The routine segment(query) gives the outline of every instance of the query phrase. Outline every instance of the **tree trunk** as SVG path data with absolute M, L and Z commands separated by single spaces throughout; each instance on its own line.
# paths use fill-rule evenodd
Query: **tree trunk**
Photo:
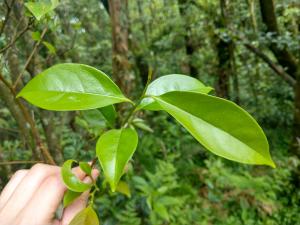
M 16 103 L 14 97 L 11 93 L 9 89 L 0 81 L 0 98 L 2 99 L 9 110 L 12 116 L 15 120 L 20 130 L 20 137 L 25 147 L 34 148 L 34 146 L 32 146 L 32 140 L 30 132 L 29 125 L 23 115 L 22 112 Z
M 295 89 L 294 87 L 295 93 L 294 117 L 293 130 L 293 139 L 291 145 L 291 149 L 295 155 L 296 154 L 299 158 L 300 156 L 300 81 L 299 76 L 295 87 Z
M 58 126 L 56 126 L 54 118 L 56 118 L 55 112 L 49 111 L 42 109 L 36 109 L 38 110 L 38 114 L 44 131 L 45 139 L 48 148 L 50 153 L 53 157 L 56 163 L 59 164 L 63 162 L 63 152 L 57 136 L 57 132 L 55 132 L 59 129 L 54 129 Z M 37 54 L 35 54 L 34 59 L 36 59 L 31 61 L 30 69 L 27 71 L 30 73 L 31 77 L 33 77 L 37 74 L 39 74 L 43 70 L 42 66 L 42 62 L 46 60 L 40 58 L 42 57 Z M 46 67 L 50 67 L 52 65 L 47 64 Z
M 232 72 L 232 66 L 233 44 L 232 40 L 228 37 L 226 40 L 222 37 L 218 37 L 217 47 L 218 61 L 218 78 L 216 88 L 217 95 L 224 98 L 229 98 L 229 86 L 230 76 Z M 226 11 L 227 5 L 227 0 L 220 0 L 221 15 L 219 21 L 217 21 L 216 26 L 219 28 L 227 28 L 227 15 Z
M 143 86 L 145 86 L 147 82 L 148 78 L 149 65 L 148 64 L 147 57 L 151 57 L 147 55 L 147 50 L 146 52 L 142 49 L 141 48 L 139 44 L 136 40 L 132 40 L 130 43 L 130 49 L 134 55 L 135 59 L 135 63 Z M 148 40 L 148 32 L 147 25 L 144 20 L 143 15 L 144 15 L 143 6 L 143 2 L 142 0 L 138 0 L 137 3 L 138 12 L 139 18 L 140 19 L 144 35 L 144 45 L 147 46 L 149 45 Z
M 111 19 L 112 35 L 112 56 L 113 72 L 113 76 L 116 82 L 126 95 L 129 95 L 133 87 L 133 78 L 131 77 L 129 72 L 130 66 L 128 58 L 128 28 L 126 22 L 126 9 L 128 6 L 127 0 L 109 0 L 109 11 Z
M 278 62 L 283 68 L 286 68 L 286 72 L 293 78 L 296 80 L 296 84 L 294 87 L 294 92 L 295 96 L 294 103 L 294 113 L 293 132 L 293 136 L 291 144 L 291 149 L 293 153 L 300 157 L 300 141 L 299 143 L 300 135 L 300 67 L 297 62 L 297 60 L 294 55 L 292 55 L 286 47 L 280 49 L 275 42 L 269 45 L 271 51 L 272 51 Z M 266 31 L 272 33 L 273 37 L 276 38 L 278 37 L 280 33 L 277 22 L 276 18 L 274 2 L 273 0 L 260 0 L 260 8 L 263 22 L 266 26 Z
M 184 30 L 185 30 L 184 34 L 185 44 L 185 50 L 187 58 L 187 62 L 184 62 L 183 68 L 183 72 L 192 76 L 198 78 L 198 72 L 197 68 L 193 65 L 192 60 L 193 55 L 196 50 L 194 42 L 190 34 L 191 34 L 191 31 L 190 24 L 187 18 L 187 13 L 188 15 L 187 9 L 189 2 L 190 4 L 189 0 L 178 0 L 179 12 L 181 16 L 184 26 Z

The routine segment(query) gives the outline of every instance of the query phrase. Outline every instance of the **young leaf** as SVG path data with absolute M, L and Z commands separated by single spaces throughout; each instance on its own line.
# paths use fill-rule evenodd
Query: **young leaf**
M 20 92 L 17 97 L 23 97 L 31 103 L 39 107 L 50 110 L 62 111 L 75 110 L 84 110 L 98 108 L 117 103 L 131 101 L 124 97 L 117 85 L 104 73 L 92 67 L 81 64 L 65 63 L 67 64 L 58 64 L 44 71 L 31 80 Z
M 169 215 L 167 210 L 165 206 L 159 203 L 156 202 L 155 201 L 154 206 L 153 208 L 156 213 L 162 218 L 167 221 L 169 221 Z
M 116 129 L 110 130 L 103 134 L 99 139 L 96 146 L 97 155 L 103 170 L 106 178 L 110 184 L 112 191 L 115 191 L 118 183 L 123 173 L 125 166 L 132 156 L 137 146 L 138 140 L 138 136 L 135 130 L 128 128 L 124 129 Z
M 79 162 L 79 165 L 80 169 L 88 175 L 91 175 L 92 169 L 90 165 L 86 162 Z
M 41 35 L 39 31 L 35 31 L 37 32 L 32 32 L 32 34 L 31 35 L 33 40 L 36 41 L 40 41 L 41 39 Z
M 132 122 L 135 127 L 139 128 L 148 132 L 153 133 L 153 132 L 152 128 L 147 125 L 144 120 L 139 118 L 134 118 Z
M 152 82 L 148 87 L 145 94 L 147 96 L 159 96 L 168 92 L 175 91 L 186 91 L 197 92 L 205 94 L 209 93 L 213 88 L 205 86 L 203 83 L 196 79 L 192 77 L 184 75 L 176 74 L 170 74 L 172 75 L 167 75 L 160 77 Z M 161 107 L 151 98 L 144 98 L 138 108 L 138 109 L 145 108 L 143 109 L 154 110 L 161 110 Z
M 77 198 L 83 193 L 79 192 L 74 192 L 70 190 L 67 190 L 65 194 L 64 193 L 63 204 L 64 208 L 68 206 L 73 203 L 76 199 Z
M 231 160 L 237 161 L 242 163 L 255 164 L 264 164 L 276 167 L 270 156 L 268 143 L 263 131 L 254 119 L 244 110 L 232 102 L 220 98 L 199 93 L 185 92 L 170 92 L 158 97 L 154 97 L 161 107 L 171 115 L 193 135 L 202 145 L 215 154 Z
M 98 217 L 96 213 L 93 209 L 92 206 L 88 206 L 88 207 L 79 212 L 72 220 L 69 225 L 100 225 Z
M 77 178 L 72 172 L 72 166 L 73 162 L 76 162 L 73 160 L 69 160 L 65 161 L 62 167 L 61 172 L 63 180 L 68 189 L 75 192 L 83 192 L 91 188 L 92 185 L 90 184 L 84 183 Z
M 105 119 L 107 124 L 109 125 L 107 126 L 114 127 L 117 116 L 117 113 L 113 105 L 108 105 L 110 106 L 103 107 L 99 109 L 99 110 Z
M 42 42 L 44 46 L 48 49 L 49 53 L 54 54 L 56 54 L 56 50 L 54 46 L 50 43 L 46 41 L 44 41 Z
M 131 197 L 131 194 L 130 189 L 127 183 L 123 181 L 120 181 L 117 186 L 116 189 L 116 191 L 125 195 L 129 198 Z
M 45 15 L 56 8 L 59 4 L 58 0 L 51 0 L 53 1 L 45 0 L 38 0 L 40 1 L 32 2 L 25 3 L 25 5 L 28 9 L 34 16 L 37 20 L 39 20 Z

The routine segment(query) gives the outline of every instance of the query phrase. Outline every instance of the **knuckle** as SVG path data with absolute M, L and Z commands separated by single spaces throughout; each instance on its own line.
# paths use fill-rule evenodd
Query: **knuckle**
M 45 165 L 41 163 L 39 163 L 35 164 L 32 168 L 32 170 L 41 170 L 45 168 L 46 166 Z
M 13 178 L 17 177 L 22 176 L 28 172 L 28 170 L 24 169 L 23 169 L 16 171 L 13 175 L 12 177 L 15 177 Z
M 39 164 L 35 164 L 31 169 L 31 173 L 37 175 L 44 175 L 48 173 L 47 166 L 41 163 L 37 163 Z
M 58 188 L 63 188 L 65 187 L 62 182 L 60 178 L 60 177 L 53 175 L 52 175 L 48 177 L 45 182 L 47 183 L 44 185 L 49 186 L 50 186 L 57 189 Z
M 58 174 L 60 170 L 60 167 L 56 166 L 46 165 L 48 164 L 37 163 L 32 167 L 30 172 L 31 174 L 39 177 L 43 177 L 48 176 L 52 174 Z

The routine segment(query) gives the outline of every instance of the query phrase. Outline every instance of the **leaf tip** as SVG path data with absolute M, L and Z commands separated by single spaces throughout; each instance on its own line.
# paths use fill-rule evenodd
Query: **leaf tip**
M 270 166 L 274 169 L 276 168 L 276 164 L 274 163 L 272 159 L 271 159 L 268 164 Z
M 22 92 L 23 91 L 19 92 L 16 96 L 16 98 L 22 97 Z

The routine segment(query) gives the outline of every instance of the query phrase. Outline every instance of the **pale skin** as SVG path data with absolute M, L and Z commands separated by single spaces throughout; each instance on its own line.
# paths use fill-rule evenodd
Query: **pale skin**
M 66 188 L 62 180 L 60 173 L 61 168 L 57 166 L 53 166 L 44 164 L 37 164 L 28 170 L 20 170 L 15 173 L 2 191 L 0 197 L 0 225 L 68 225 L 76 214 L 80 211 L 85 208 L 88 200 L 89 192 L 85 192 L 74 202 L 64 210 L 62 218 L 58 219 L 54 219 L 55 213 L 62 201 Z M 74 168 L 73 172 L 81 179 L 85 182 L 91 182 L 90 178 L 85 176 L 85 174 L 78 168 Z M 99 173 L 97 170 L 93 170 L 92 175 L 95 180 Z

